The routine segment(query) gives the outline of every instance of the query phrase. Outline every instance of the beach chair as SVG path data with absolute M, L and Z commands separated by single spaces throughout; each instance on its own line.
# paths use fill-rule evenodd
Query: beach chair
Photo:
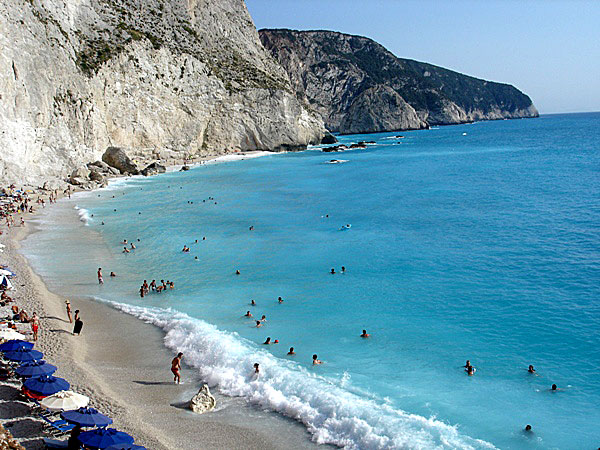
M 45 449 L 67 449 L 68 447 L 68 442 L 54 439 L 43 438 L 44 446 L 45 444 Z
M 76 425 L 71 424 L 64 420 L 59 420 L 53 421 L 48 417 L 42 414 L 37 414 L 37 416 L 41 418 L 44 422 L 51 427 L 52 431 L 56 434 L 63 434 L 68 432 L 72 430 Z

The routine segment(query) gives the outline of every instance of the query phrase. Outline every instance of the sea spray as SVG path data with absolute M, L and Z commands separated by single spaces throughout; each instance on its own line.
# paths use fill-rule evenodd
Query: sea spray
M 489 443 L 463 435 L 455 427 L 438 420 L 404 412 L 381 402 L 355 395 L 342 386 L 349 383 L 348 376 L 339 381 L 318 375 L 296 363 L 278 358 L 234 333 L 222 331 L 215 326 L 169 308 L 165 309 L 135 306 L 107 301 L 115 308 L 161 328 L 166 334 L 164 340 L 166 346 L 172 350 L 184 352 L 186 363 L 198 370 L 202 379 L 225 395 L 244 398 L 254 404 L 283 414 L 303 423 L 311 434 L 314 441 L 319 444 L 331 444 L 350 449 L 368 448 L 373 449 L 428 448 L 495 448 Z M 260 376 L 254 375 L 253 366 L 257 361 L 261 366 Z

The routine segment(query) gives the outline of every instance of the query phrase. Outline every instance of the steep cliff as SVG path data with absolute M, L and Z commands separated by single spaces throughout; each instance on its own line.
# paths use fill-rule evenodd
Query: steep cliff
M 0 2 L 0 179 L 5 182 L 20 181 L 37 182 L 50 177 L 64 177 L 74 168 L 88 161 L 97 160 L 108 146 L 119 146 L 154 155 L 164 152 L 184 156 L 243 150 L 266 149 L 274 150 L 300 148 L 319 141 L 325 132 L 322 120 L 305 109 L 295 96 L 286 73 L 261 46 L 257 32 L 242 0 L 12 0 Z
M 534 117 L 539 116 L 529 97 L 510 85 L 481 80 L 429 64 L 396 57 L 382 46 L 368 38 L 327 31 L 297 31 L 282 29 L 272 30 L 259 30 L 261 42 L 287 71 L 299 99 L 308 102 L 322 117 L 328 130 L 344 133 L 374 132 L 424 128 L 431 125 L 453 124 L 492 119 Z

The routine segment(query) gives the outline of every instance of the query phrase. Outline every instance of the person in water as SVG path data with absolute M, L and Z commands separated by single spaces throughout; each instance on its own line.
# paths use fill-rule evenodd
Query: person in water
M 124 247 L 123 253 L 130 253 L 130 250 L 126 247 Z
M 475 370 L 473 366 L 468 366 L 470 367 L 467 367 L 466 371 L 468 376 L 473 376 L 475 372 Z
M 116 277 L 116 276 L 115 272 L 110 271 L 112 272 L 110 272 L 110 277 Z
M 99 284 L 103 284 L 103 280 L 102 269 L 100 268 L 98 268 L 97 275 Z
M 363 329 L 362 332 L 363 333 L 359 336 L 362 338 L 368 338 L 370 337 L 370 333 L 369 335 L 366 330 Z
M 528 433 L 532 433 L 533 432 L 532 430 L 532 426 L 528 424 L 527 424 L 524 429 L 524 431 Z
M 266 322 L 266 315 L 262 315 L 261 320 L 259 321 L 263 322 Z
M 172 360 L 172 365 L 171 370 L 174 376 L 174 383 L 180 384 L 181 378 L 180 374 L 181 366 L 181 360 L 183 356 L 183 352 L 179 352 L 176 357 Z
M 322 361 L 318 359 L 317 354 L 313 354 L 312 359 L 312 364 L 314 365 L 318 365 L 322 364 Z
M 294 355 L 296 354 L 294 350 L 294 347 L 290 347 L 289 351 L 288 351 L 287 355 Z
M 256 306 L 256 304 L 255 300 L 252 299 L 251 302 L 251 306 Z
M 134 250 L 136 249 L 136 247 L 133 242 L 130 244 L 131 249 Z
M 278 297 L 278 302 L 279 304 L 283 303 L 283 300 L 281 296 Z
M 262 326 L 262 325 L 261 321 L 257 320 L 256 323 L 256 328 L 258 328 Z
M 253 317 L 253 316 L 250 311 L 247 311 L 245 315 L 245 317 Z
M 466 368 L 466 369 L 470 367 L 471 367 L 471 365 L 470 360 L 467 360 L 465 366 L 464 364 L 464 368 Z
M 536 373 L 536 370 L 535 370 L 533 365 L 529 365 L 528 370 L 528 372 L 532 374 Z
M 263 344 L 264 345 L 270 345 L 271 343 L 271 338 L 269 337 L 268 336 Z
M 552 392 L 554 392 L 562 390 L 563 389 L 559 389 L 556 384 L 552 384 L 551 389 Z
M 259 367 L 259 363 L 254 363 L 254 372 L 257 376 L 258 375 L 260 371 Z
M 330 274 L 335 274 L 336 273 L 333 267 L 330 272 Z
M 235 273 L 237 274 L 235 275 L 240 275 L 240 271 L 238 270 L 237 269 Z

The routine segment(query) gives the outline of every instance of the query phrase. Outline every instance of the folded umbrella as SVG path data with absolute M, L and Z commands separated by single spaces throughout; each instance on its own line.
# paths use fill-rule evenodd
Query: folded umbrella
M 32 349 L 22 348 L 16 350 L 5 353 L 5 358 L 12 361 L 21 362 L 39 360 L 43 359 L 43 353 Z
M 80 408 L 78 409 L 61 413 L 61 417 L 66 421 L 85 427 L 103 427 L 113 423 L 113 420 L 106 416 L 100 413 L 95 408 Z
M 93 430 L 81 433 L 78 438 L 82 445 L 95 449 L 104 449 L 112 445 L 119 444 L 132 444 L 135 439 L 126 433 L 125 433 L 112 428 L 98 428 Z
M 65 379 L 52 376 L 44 375 L 27 379 L 23 384 L 24 388 L 33 393 L 46 396 L 52 395 L 60 391 L 69 389 L 70 385 Z
M 13 351 L 22 348 L 32 349 L 34 345 L 32 342 L 30 342 L 18 339 L 12 339 L 0 344 L 0 351 L 3 352 Z
M 69 411 L 84 407 L 89 403 L 89 398 L 86 396 L 69 390 L 67 391 L 61 391 L 47 397 L 40 401 L 41 406 L 50 411 Z
M 44 375 L 51 375 L 58 370 L 56 366 L 49 364 L 42 360 L 37 361 L 23 362 L 15 371 L 17 375 L 28 378 L 33 377 L 38 377 Z

